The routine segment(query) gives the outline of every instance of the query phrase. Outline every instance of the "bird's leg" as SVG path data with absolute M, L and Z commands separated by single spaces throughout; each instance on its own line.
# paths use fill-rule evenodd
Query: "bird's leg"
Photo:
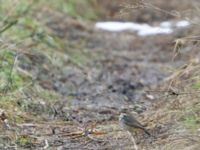
M 137 145 L 133 136 L 129 131 L 128 134 L 129 134 L 134 145 L 134 149 L 137 150 L 138 150 L 138 149 Z

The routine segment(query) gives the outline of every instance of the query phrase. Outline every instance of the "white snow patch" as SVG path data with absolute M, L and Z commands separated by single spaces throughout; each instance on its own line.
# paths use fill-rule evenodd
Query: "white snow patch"
M 190 25 L 191 24 L 187 21 L 183 20 L 174 24 L 171 22 L 167 21 L 161 22 L 159 26 L 153 26 L 146 24 L 142 24 L 131 22 L 98 22 L 95 24 L 95 28 L 102 30 L 113 32 L 131 31 L 136 31 L 138 35 L 143 36 L 153 35 L 162 34 L 169 34 L 173 32 L 173 28 L 174 26 L 179 27 L 185 27 Z
M 149 26 L 146 24 L 140 24 L 129 22 L 97 22 L 95 26 L 96 28 L 108 31 L 119 32 L 127 30 L 131 30 L 135 31 L 136 30 L 140 30 Z
M 169 34 L 173 32 L 174 31 L 170 28 L 166 28 L 156 27 L 150 27 L 149 28 L 145 28 L 142 30 L 140 30 L 138 31 L 138 35 L 143 36 L 153 35 L 162 34 Z
M 186 27 L 190 25 L 190 22 L 186 21 L 187 20 L 183 20 L 181 21 L 180 21 L 176 23 L 176 27 Z
M 114 32 L 129 31 L 127 30 L 132 31 L 137 31 L 138 33 L 138 35 L 145 36 L 149 35 L 164 34 L 168 34 L 172 33 L 172 29 L 168 28 L 164 27 L 166 28 L 160 27 L 154 27 L 147 24 L 141 24 L 129 22 L 99 22 L 97 23 L 96 23 L 95 27 L 98 29 Z
M 172 23 L 168 21 L 165 21 L 160 23 L 160 27 L 171 28 L 172 27 Z

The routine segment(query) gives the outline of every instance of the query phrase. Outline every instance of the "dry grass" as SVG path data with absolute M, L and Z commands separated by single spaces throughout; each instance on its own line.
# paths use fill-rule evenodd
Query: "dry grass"
M 148 121 L 146 122 L 151 122 L 150 125 L 153 130 L 157 128 L 156 132 L 158 137 L 165 137 L 161 138 L 155 142 L 153 147 L 149 147 L 148 150 L 154 149 L 167 150 L 172 150 L 176 147 L 176 150 L 195 150 L 199 149 L 200 145 L 199 141 L 200 139 L 199 132 L 200 128 L 200 103 L 199 98 L 200 90 L 199 92 L 200 67 L 198 62 L 189 62 L 187 65 L 179 69 L 174 73 L 173 77 L 164 84 L 166 85 L 164 89 L 168 90 L 170 86 L 177 89 L 177 96 L 166 99 L 162 98 L 158 99 L 155 104 L 153 108 L 147 112 L 145 112 Z M 163 129 L 161 130 L 159 131 L 158 125 Z M 161 132 L 165 128 L 164 133 Z
M 155 135 L 158 139 L 154 142 L 143 149 L 152 150 L 198 150 L 200 146 L 200 135 L 199 137 L 200 129 L 200 108 L 199 93 L 200 95 L 199 87 L 200 73 L 199 58 L 194 55 L 199 53 L 194 52 L 187 64 L 176 69 L 170 77 L 166 79 L 164 85 L 162 85 L 163 90 L 176 89 L 176 96 L 173 98 L 164 99 L 160 99 L 156 101 L 152 109 L 151 109 L 144 114 L 149 127 L 153 130 Z M 199 49 L 199 42 L 200 38 L 199 35 L 189 35 L 175 40 L 173 59 L 172 60 L 176 59 L 178 55 L 181 55 L 181 52 L 186 46 L 191 49 L 191 51 Z M 188 16 L 187 13 L 174 12 L 170 12 L 166 10 L 160 8 L 148 2 L 142 1 L 137 1 L 137 4 L 134 0 L 134 4 L 130 3 L 128 5 L 125 3 L 122 12 L 129 12 L 133 9 L 141 9 L 146 8 L 150 9 L 179 18 Z M 199 8 L 195 7 L 196 13 L 195 18 L 186 18 L 194 24 L 199 22 L 200 18 L 198 16 Z M 191 21 L 196 20 L 195 23 Z

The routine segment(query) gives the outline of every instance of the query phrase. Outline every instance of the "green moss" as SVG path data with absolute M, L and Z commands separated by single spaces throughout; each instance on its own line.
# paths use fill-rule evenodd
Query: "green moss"
M 181 119 L 184 126 L 189 129 L 198 129 L 200 125 L 200 113 L 199 115 L 200 109 L 200 104 L 198 104 L 194 106 L 193 107 L 186 110 L 185 110 L 184 114 L 185 112 L 185 114 Z
M 20 76 L 16 70 L 15 66 L 17 54 L 15 52 L 8 50 L 1 50 L 0 55 L 0 77 L 1 75 L 0 82 L 0 90 L 12 90 L 10 91 L 17 89 L 17 88 L 22 86 L 24 81 L 24 79 L 21 75 Z
M 188 128 L 192 129 L 196 129 L 199 128 L 200 124 L 200 118 L 199 118 L 195 116 L 187 116 L 184 121 L 184 125 Z
M 23 15 L 25 14 L 28 15 L 25 13 L 28 13 L 32 5 L 32 3 L 26 0 L 20 0 L 20 1 L 17 6 L 15 10 L 17 16 Z
M 21 147 L 28 148 L 34 147 L 33 146 L 34 139 L 30 137 L 23 135 L 18 137 L 17 136 L 16 144 Z
M 44 0 L 40 0 L 38 4 L 43 5 L 45 5 L 53 9 L 56 9 L 57 11 L 61 11 L 61 12 L 73 17 L 81 19 L 92 20 L 97 19 L 98 13 L 96 12 L 97 10 L 92 6 L 93 0 L 56 0 L 58 1 L 52 0 L 48 0 L 50 1 Z
M 16 104 L 15 99 L 17 98 L 13 96 L 0 96 L 0 108 L 2 109 L 9 110 L 13 110 L 11 109 L 15 108 Z
M 14 41 L 19 42 L 23 41 L 25 42 L 31 39 L 32 39 L 32 43 L 35 42 L 41 41 L 41 36 L 44 30 L 42 25 L 41 25 L 34 19 L 29 16 L 27 17 L 23 17 L 19 19 L 17 24 L 2 34 L 6 37 L 9 37 L 9 39 Z M 43 39 L 43 36 L 42 37 Z
M 200 81 L 197 81 L 197 82 L 193 84 L 193 88 L 197 90 L 200 89 Z
M 0 9 L 1 13 L 4 13 L 0 15 L 2 15 L 8 11 L 9 10 L 11 9 L 9 8 L 15 8 L 13 9 L 12 9 L 12 13 L 10 14 L 14 15 L 17 15 L 22 14 L 27 12 L 31 5 L 30 5 L 31 3 L 30 2 L 26 0 L 22 0 L 15 2 L 14 2 L 11 0 L 6 0 L 8 1 L 1 2 Z
M 70 53 L 71 61 L 72 61 L 76 64 L 80 65 L 84 65 L 89 61 L 89 57 L 86 57 L 88 56 L 79 50 L 76 50 Z
M 23 117 L 17 115 L 13 116 L 16 118 L 14 118 L 15 122 L 16 123 L 20 124 L 18 123 L 24 123 L 25 119 Z
M 64 13 L 68 14 L 72 16 L 77 16 L 76 10 L 75 7 L 76 9 L 75 5 L 76 7 L 76 2 L 72 0 L 70 0 L 66 3 L 67 2 L 63 2 L 63 5 L 61 6 Z

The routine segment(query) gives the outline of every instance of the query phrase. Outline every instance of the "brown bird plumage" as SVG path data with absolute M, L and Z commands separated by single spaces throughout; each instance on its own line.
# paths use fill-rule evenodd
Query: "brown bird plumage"
M 146 134 L 150 136 L 151 135 L 143 125 L 135 119 L 133 115 L 127 112 L 122 112 L 119 117 L 119 121 L 121 126 L 125 129 L 132 133 L 140 129 L 141 130 L 145 132 Z

